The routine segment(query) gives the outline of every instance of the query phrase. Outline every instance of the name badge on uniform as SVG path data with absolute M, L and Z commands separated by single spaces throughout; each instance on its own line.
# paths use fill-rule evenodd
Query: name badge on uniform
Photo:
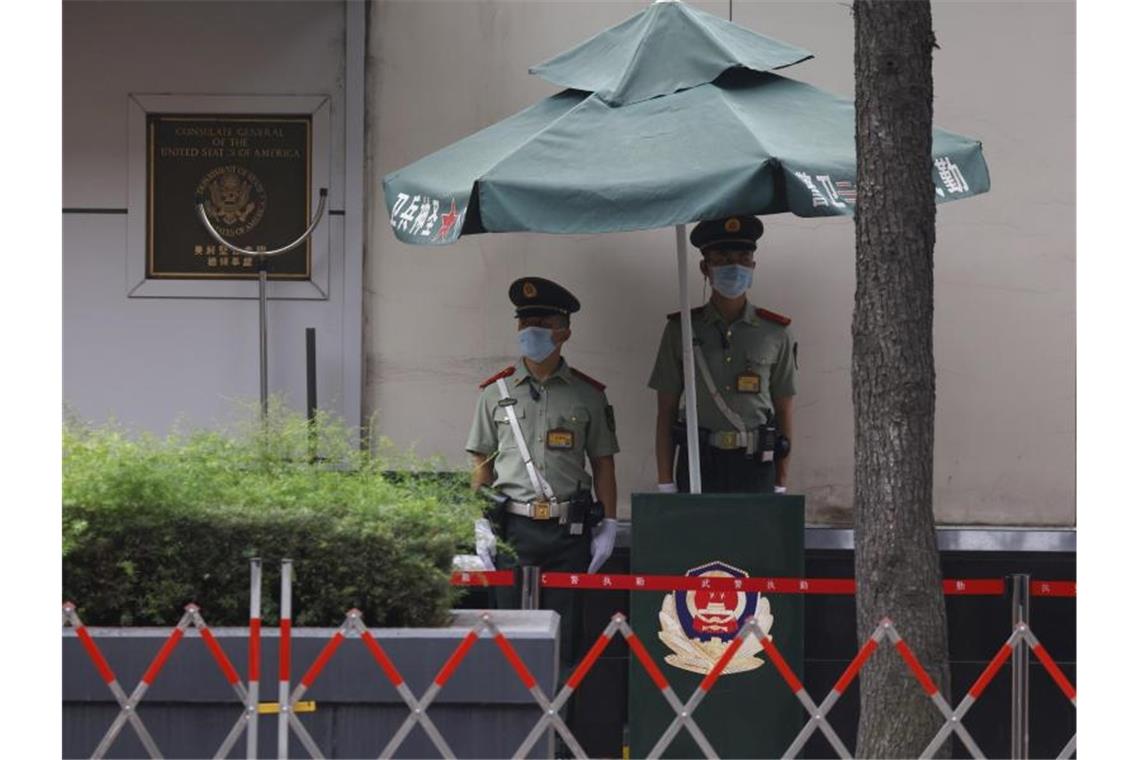
M 546 448 L 553 450 L 569 450 L 574 448 L 575 442 L 575 434 L 573 430 L 561 429 L 548 430 L 546 437 Z
M 736 389 L 738 393 L 757 394 L 761 392 L 761 376 L 753 372 L 747 371 L 739 374 L 736 379 Z

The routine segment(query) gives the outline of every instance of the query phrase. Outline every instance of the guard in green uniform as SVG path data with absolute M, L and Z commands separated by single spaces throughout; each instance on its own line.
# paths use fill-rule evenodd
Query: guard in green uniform
M 785 492 L 793 426 L 793 411 L 797 366 L 797 344 L 789 328 L 790 318 L 751 305 L 746 294 L 752 283 L 756 242 L 763 233 L 762 223 L 754 217 L 741 216 L 698 223 L 689 239 L 702 252 L 701 271 L 712 285 L 710 301 L 692 311 L 702 488 L 706 493 Z M 649 386 L 657 391 L 656 460 L 660 492 L 688 491 L 688 458 L 681 403 L 684 387 L 680 313 L 671 314 L 663 333 Z M 674 478 L 674 461 L 678 447 L 677 472 Z
M 614 454 L 618 453 L 614 415 L 601 383 L 570 367 L 560 354 L 570 335 L 570 315 L 580 309 L 578 300 L 562 286 L 543 278 L 529 277 L 515 281 L 508 292 L 516 310 L 520 360 L 483 382 L 466 448 L 474 457 L 473 489 L 488 489 L 499 502 L 490 520 L 479 520 L 476 526 L 476 549 L 488 570 L 533 565 L 544 571 L 595 572 L 612 553 L 617 530 Z M 579 594 L 571 590 L 547 589 L 542 594 L 542 606 L 559 612 L 561 619 L 561 654 L 564 676 L 580 655 Z M 512 589 L 496 589 L 499 607 L 519 607 L 516 591 Z M 496 555 L 496 535 L 509 543 L 517 556 Z

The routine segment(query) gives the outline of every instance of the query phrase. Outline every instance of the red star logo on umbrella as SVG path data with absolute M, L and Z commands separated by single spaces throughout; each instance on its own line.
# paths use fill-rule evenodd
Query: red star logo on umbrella
M 460 215 L 456 211 L 455 199 L 452 199 L 450 212 L 444 213 L 441 217 L 441 225 L 435 239 L 447 239 L 453 227 L 458 220 Z

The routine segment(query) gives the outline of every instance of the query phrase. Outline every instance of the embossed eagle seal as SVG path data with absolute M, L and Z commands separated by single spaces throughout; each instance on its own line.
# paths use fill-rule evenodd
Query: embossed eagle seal
M 253 172 L 242 166 L 228 165 L 211 169 L 198 184 L 197 195 L 202 199 L 207 214 L 223 236 L 232 237 L 243 235 L 256 227 L 263 217 L 267 204 L 267 194 L 261 181 Z

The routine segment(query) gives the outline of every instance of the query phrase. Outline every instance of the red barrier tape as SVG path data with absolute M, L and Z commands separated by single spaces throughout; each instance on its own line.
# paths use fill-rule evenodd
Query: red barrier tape
M 279 681 L 287 681 L 290 679 L 291 657 L 291 619 L 283 619 L 280 621 L 279 638 Z
M 211 631 L 206 627 L 200 627 L 199 632 L 204 642 L 217 663 L 221 669 L 228 683 L 232 685 L 238 682 L 240 677 L 229 659 L 225 654 Z
M 439 687 L 443 687 L 453 674 L 455 670 L 477 640 L 477 632 L 471 631 L 466 636 L 461 643 L 441 669 L 436 677 L 435 682 Z
M 700 689 L 707 693 L 712 687 L 720 676 L 728 663 L 733 658 L 744 642 L 746 636 L 738 636 L 731 643 L 713 667 L 699 685 Z
M 251 618 L 249 626 L 249 652 L 248 661 L 249 681 L 260 681 L 260 634 L 261 622 L 259 618 Z
M 766 637 L 762 641 L 763 647 L 769 654 L 775 666 L 794 693 L 797 694 L 804 689 L 803 685 L 782 656 L 776 646 L 773 639 Z
M 877 648 L 878 642 L 872 638 L 867 641 L 860 650 L 856 657 L 849 665 L 833 689 L 841 695 L 848 687 L 866 662 Z
M 510 570 L 502 571 L 464 571 L 451 573 L 451 586 L 470 586 L 483 587 L 514 586 L 514 572 Z
M 552 572 L 542 574 L 541 582 L 543 587 L 616 590 L 659 591 L 695 590 L 730 590 L 752 592 L 786 593 L 847 594 L 854 593 L 854 581 L 849 579 L 749 578 L 744 579 L 674 575 L 608 575 L 577 573 Z
M 939 691 L 933 681 L 919 662 L 907 644 L 901 638 L 896 644 L 896 648 L 919 682 L 925 692 L 928 696 L 932 696 Z
M 384 651 L 375 640 L 369 631 L 364 630 L 361 635 L 362 640 L 389 680 L 395 687 L 399 687 L 403 682 L 402 677 Z
M 524 685 L 528 690 L 533 689 L 536 684 L 536 680 L 519 656 L 514 648 L 503 635 L 504 634 L 500 633 L 495 636 L 495 641 L 498 646 Z
M 856 589 L 855 580 L 840 578 L 716 578 L 669 575 L 597 574 L 557 572 L 542 573 L 542 587 L 596 590 L 631 591 L 724 590 L 778 594 L 808 594 L 853 595 Z M 1001 579 L 951 579 L 942 581 L 945 595 L 998 596 L 1005 594 L 1005 581 Z M 453 572 L 450 583 L 455 586 L 480 587 L 512 586 L 515 574 L 511 571 L 470 572 Z M 1031 595 L 1036 596 L 1059 597 L 1076 597 L 1076 583 L 1069 581 L 1038 581 L 1031 583 Z
M 611 638 L 603 633 L 595 642 L 585 657 L 579 664 L 566 683 L 572 689 L 576 689 L 579 684 L 611 641 Z
M 1012 649 L 1008 644 L 1004 644 L 974 684 L 969 690 L 969 695 L 975 699 L 979 698 L 992 679 L 997 673 L 1005 662 L 1012 655 Z
M 101 652 L 97 647 L 84 626 L 76 628 L 77 635 L 88 654 L 98 670 L 103 680 L 108 684 L 114 681 L 116 677 Z
M 1076 697 L 1076 692 L 1071 683 L 1060 669 L 1052 658 L 1039 642 L 1032 650 L 1050 675 L 1070 701 L 1075 701 Z
M 175 629 L 164 644 L 144 675 L 142 679 L 148 686 L 152 684 L 159 672 L 184 634 L 182 629 Z
M 1005 582 L 1001 579 L 975 579 L 961 580 L 943 580 L 944 595 L 993 595 L 1000 596 L 1005 593 Z
M 1068 581 L 1033 581 L 1030 585 L 1030 596 L 1053 597 L 1076 597 L 1076 582 Z
M 301 682 L 306 688 L 310 687 L 335 652 L 344 640 L 344 636 L 339 630 L 329 641 L 319 655 L 312 665 L 302 678 Z

